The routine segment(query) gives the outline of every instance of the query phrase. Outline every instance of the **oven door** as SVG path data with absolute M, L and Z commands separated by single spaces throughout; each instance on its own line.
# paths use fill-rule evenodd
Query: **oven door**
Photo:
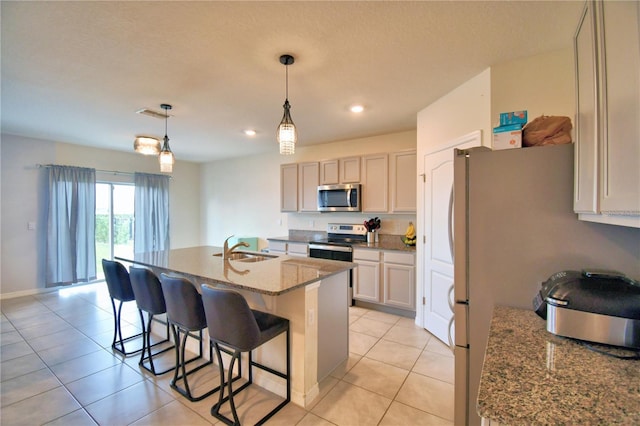
M 311 243 L 309 246 L 309 257 L 352 262 L 353 258 L 353 250 L 351 246 L 328 245 L 322 244 L 315 244 Z M 349 286 L 348 293 L 348 298 L 347 302 L 350 307 L 355 305 L 353 298 L 353 270 L 349 270 L 348 275 Z
M 309 257 L 314 258 L 318 258 L 334 260 L 346 261 L 351 262 L 353 258 L 353 251 L 352 247 L 348 246 L 331 245 L 315 244 L 309 244 Z

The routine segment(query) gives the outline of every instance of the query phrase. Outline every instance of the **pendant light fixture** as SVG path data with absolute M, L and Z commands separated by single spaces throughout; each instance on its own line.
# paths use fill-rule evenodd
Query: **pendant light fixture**
M 146 155 L 159 155 L 161 148 L 161 144 L 159 139 L 153 137 L 147 136 L 136 136 L 134 143 L 134 151 L 141 154 Z
M 168 110 L 172 110 L 172 106 L 168 104 L 161 104 L 161 108 L 165 110 L 165 131 L 164 142 L 161 150 L 159 156 L 160 167 L 160 171 L 164 173 L 171 173 L 173 168 L 173 164 L 175 163 L 175 159 L 174 155 L 170 149 L 169 144 L 169 139 L 167 135 Z
M 279 148 L 280 154 L 287 155 L 295 154 L 295 145 L 297 141 L 297 131 L 290 114 L 290 105 L 288 99 L 288 66 L 294 63 L 294 57 L 290 55 L 286 54 L 280 56 L 279 60 L 281 64 L 285 65 L 286 75 L 286 91 L 285 102 L 283 106 L 284 110 L 284 114 L 277 131 L 277 140 L 279 144 Z

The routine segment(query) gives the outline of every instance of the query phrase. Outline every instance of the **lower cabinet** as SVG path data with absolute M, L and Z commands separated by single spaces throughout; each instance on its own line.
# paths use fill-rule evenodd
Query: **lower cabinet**
M 279 254 L 286 254 L 287 248 L 287 243 L 282 241 L 269 241 L 269 251 L 270 253 Z
M 383 267 L 383 278 L 384 289 L 383 300 L 384 304 L 410 310 L 415 310 L 415 289 L 416 285 L 415 274 L 415 256 L 411 253 L 389 252 L 384 252 Z
M 281 241 L 269 241 L 269 251 L 270 253 L 294 256 L 301 257 L 308 257 L 308 243 L 296 243 Z
M 360 300 L 379 303 L 381 301 L 380 294 L 380 251 L 374 250 L 362 250 L 354 249 L 353 256 L 353 261 L 359 266 L 354 270 L 353 294 L 353 298 Z
M 308 257 L 308 244 L 306 243 L 293 243 L 289 242 L 287 246 L 287 253 L 289 256 L 302 257 Z
M 358 264 L 354 277 L 354 299 L 371 302 L 408 310 L 415 310 L 415 254 L 396 251 L 386 251 L 354 249 L 354 263 Z

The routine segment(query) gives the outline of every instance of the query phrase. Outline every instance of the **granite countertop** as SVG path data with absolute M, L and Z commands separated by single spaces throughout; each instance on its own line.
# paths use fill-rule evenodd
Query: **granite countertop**
M 374 243 L 368 243 L 364 242 L 351 244 L 355 248 L 359 248 L 381 250 L 391 250 L 411 252 L 416 252 L 416 246 L 406 246 L 402 241 L 402 235 L 384 234 L 379 234 L 378 237 L 379 241 Z M 323 236 L 321 233 L 312 233 L 294 232 L 287 236 L 277 237 L 270 237 L 266 239 L 269 241 L 276 241 L 298 243 L 312 243 L 316 241 L 327 237 L 325 232 Z
M 176 273 L 187 277 L 196 283 L 225 284 L 229 286 L 275 296 L 318 281 L 326 277 L 350 270 L 356 266 L 355 263 L 322 259 L 271 255 L 264 253 L 254 253 L 256 255 L 273 257 L 267 260 L 256 262 L 237 260 L 225 260 L 220 256 L 213 256 L 222 252 L 222 248 L 211 246 L 202 246 L 179 249 L 174 249 L 167 252 L 157 252 L 136 254 L 134 259 L 116 257 L 116 259 L 152 268 L 161 272 Z
M 480 416 L 502 424 L 629 424 L 640 425 L 640 360 L 623 360 L 601 354 L 590 350 L 574 340 L 554 335 L 546 331 L 546 322 L 531 311 L 496 305 L 491 325 L 479 389 L 477 411 Z M 612 350 L 619 355 L 632 355 L 630 351 L 593 344 L 596 348 Z

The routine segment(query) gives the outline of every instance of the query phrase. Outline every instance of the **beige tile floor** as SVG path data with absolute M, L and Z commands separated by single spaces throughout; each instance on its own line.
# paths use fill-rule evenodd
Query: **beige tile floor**
M 210 414 L 210 407 L 217 399 L 217 394 L 193 404 L 169 387 L 172 373 L 154 377 L 138 367 L 138 356 L 124 358 L 111 351 L 113 323 L 110 304 L 104 282 L 40 295 L 1 300 L 0 393 L 1 398 L 0 425 L 201 425 L 220 424 Z M 347 362 L 322 381 L 320 395 L 307 411 L 291 402 L 266 424 L 275 425 L 453 425 L 453 356 L 446 346 L 408 319 L 352 306 L 350 310 L 350 355 Z M 252 424 L 282 399 L 255 385 L 238 394 L 236 404 L 243 424 Z M 193 377 L 197 393 L 218 380 L 214 366 L 204 369 Z M 140 323 L 134 302 L 126 304 L 122 314 L 127 321 L 126 332 L 135 332 Z M 161 362 L 173 362 L 171 352 L 161 358 Z

